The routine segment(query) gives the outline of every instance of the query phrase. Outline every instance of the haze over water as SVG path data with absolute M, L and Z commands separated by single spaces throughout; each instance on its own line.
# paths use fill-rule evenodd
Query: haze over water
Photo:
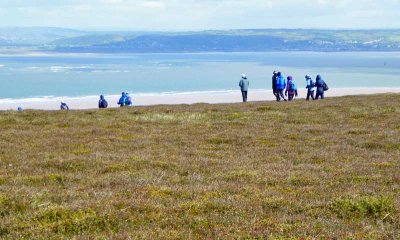
M 355 52 L 333 53 L 291 52 L 278 52 L 276 53 L 217 53 L 175 54 L 120 54 L 116 55 L 88 54 L 33 56 L 0 56 L 0 101 L 28 98 L 71 97 L 82 97 L 103 94 L 114 95 L 126 90 L 132 94 L 150 94 L 238 90 L 237 84 L 242 73 L 247 74 L 251 82 L 251 89 L 271 89 L 271 75 L 273 70 L 281 70 L 285 76 L 292 75 L 300 87 L 305 86 L 304 74 L 310 74 L 314 77 L 319 73 L 326 80 L 331 88 L 350 88 L 365 87 L 369 88 L 390 87 L 400 87 L 400 53 Z

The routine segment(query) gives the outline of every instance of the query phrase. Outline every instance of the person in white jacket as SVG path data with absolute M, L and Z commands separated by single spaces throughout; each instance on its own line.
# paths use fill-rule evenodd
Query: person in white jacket
M 305 76 L 307 84 L 306 86 L 307 90 L 307 96 L 306 100 L 308 101 L 310 100 L 310 96 L 314 101 L 315 97 L 315 94 L 314 96 L 315 90 L 315 84 L 310 75 L 307 75 Z

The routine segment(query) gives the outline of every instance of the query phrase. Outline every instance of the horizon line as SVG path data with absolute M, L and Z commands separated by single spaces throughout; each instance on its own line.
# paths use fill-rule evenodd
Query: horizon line
M 268 30 L 279 30 L 288 31 L 292 30 L 315 31 L 392 31 L 396 31 L 400 30 L 400 26 L 399 28 L 295 28 L 297 27 L 289 28 L 238 28 L 204 29 L 180 29 L 182 30 L 174 29 L 165 29 L 161 30 L 151 29 L 136 29 L 120 28 L 98 27 L 80 28 L 68 27 L 42 26 L 2 26 L 0 29 L 19 29 L 17 28 L 24 29 L 60 29 L 80 31 L 87 31 L 94 32 L 98 31 L 115 32 L 122 32 L 120 31 L 127 32 L 195 32 L 218 31 L 235 31 Z

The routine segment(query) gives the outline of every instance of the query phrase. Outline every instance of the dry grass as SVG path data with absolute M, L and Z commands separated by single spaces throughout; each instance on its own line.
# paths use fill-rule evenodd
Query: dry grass
M 222 105 L 163 106 L 97 111 L 44 112 L 40 111 L 0 112 L 0 239 L 109 239 L 369 239 L 400 239 L 400 95 L 377 96 L 336 98 L 318 102 L 260 103 Z

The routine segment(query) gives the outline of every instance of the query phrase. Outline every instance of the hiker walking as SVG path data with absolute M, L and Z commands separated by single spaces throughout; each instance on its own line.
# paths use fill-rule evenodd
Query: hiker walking
M 307 96 L 306 100 L 308 101 L 310 100 L 310 96 L 314 101 L 315 97 L 314 95 L 315 89 L 315 84 L 311 76 L 309 75 L 307 75 L 305 76 L 307 84 L 306 86 L 307 92 Z
M 288 100 L 291 101 L 293 100 L 295 96 L 297 97 L 298 95 L 297 86 L 292 76 L 288 76 L 287 79 L 287 84 L 285 94 L 285 96 L 288 96 Z
M 328 86 L 325 81 L 324 81 L 320 75 L 317 75 L 316 81 L 315 85 L 317 89 L 315 100 L 318 100 L 319 98 L 324 99 L 324 92 L 329 90 Z
M 104 109 L 108 107 L 108 103 L 102 94 L 101 96 L 100 94 L 100 100 L 99 98 L 98 106 L 100 109 Z
M 279 72 L 277 73 L 276 82 L 276 89 L 278 96 L 278 101 L 282 100 L 281 99 L 281 98 L 285 101 L 287 101 L 285 97 L 283 92 L 284 92 L 286 85 L 286 81 L 284 77 L 283 77 L 281 72 Z
M 63 101 L 61 101 L 60 109 L 63 110 L 69 110 L 69 106 Z
M 243 102 L 247 102 L 248 91 L 249 87 L 249 81 L 244 73 L 243 75 L 242 73 L 242 78 L 239 83 L 239 86 L 241 89 L 242 94 Z
M 277 90 L 276 86 L 277 76 L 278 72 L 276 71 L 273 72 L 272 81 L 272 90 L 274 95 L 276 99 L 276 101 L 280 101 L 280 97 Z

